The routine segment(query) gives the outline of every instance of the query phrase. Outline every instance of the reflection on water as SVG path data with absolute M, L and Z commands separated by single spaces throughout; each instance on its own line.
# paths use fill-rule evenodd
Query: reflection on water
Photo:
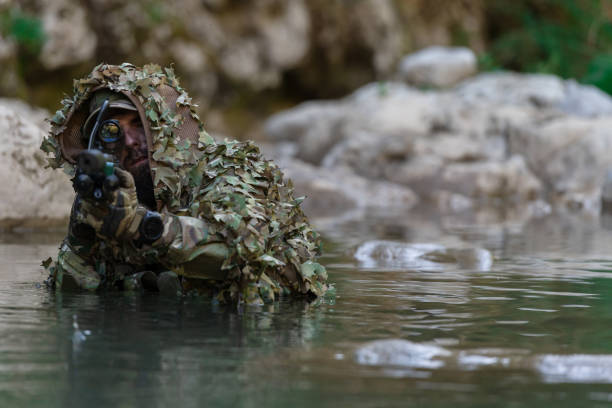
M 260 308 L 222 307 L 197 298 L 171 299 L 152 294 L 54 294 L 41 286 L 40 260 L 54 253 L 61 234 L 0 235 L 0 407 L 124 407 L 279 406 L 311 407 L 352 406 L 463 406 L 522 405 L 595 406 L 612 400 L 612 255 L 609 250 L 612 234 L 596 217 L 550 217 L 522 222 L 501 222 L 494 218 L 432 218 L 398 214 L 382 217 L 374 214 L 362 222 L 323 226 L 326 245 L 324 260 L 337 287 L 337 298 L 315 305 L 285 301 Z M 390 242 L 394 249 L 410 243 L 412 250 L 428 243 L 438 248 L 487 248 L 495 258 L 488 269 L 430 258 L 409 265 L 367 258 L 367 263 L 352 255 L 367 242 Z

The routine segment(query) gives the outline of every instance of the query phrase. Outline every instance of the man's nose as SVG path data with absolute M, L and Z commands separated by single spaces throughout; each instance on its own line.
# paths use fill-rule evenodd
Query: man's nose
M 129 147 L 139 147 L 140 143 L 140 139 L 137 134 L 138 133 L 133 130 L 129 128 L 125 130 L 125 145 Z

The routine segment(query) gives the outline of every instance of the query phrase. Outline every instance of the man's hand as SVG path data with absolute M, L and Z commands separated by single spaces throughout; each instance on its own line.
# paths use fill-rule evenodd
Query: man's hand
M 130 240 L 137 238 L 140 223 L 146 211 L 144 207 L 139 205 L 134 180 L 130 173 L 117 167 L 115 171 L 120 183 L 119 189 L 115 190 L 110 201 L 100 203 L 89 200 L 80 200 L 80 206 L 76 213 L 76 221 L 89 225 L 94 229 L 99 237 L 106 239 L 113 239 L 121 241 Z

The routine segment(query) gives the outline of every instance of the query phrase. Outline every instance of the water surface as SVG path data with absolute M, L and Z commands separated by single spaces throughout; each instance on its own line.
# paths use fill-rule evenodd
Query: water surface
M 55 252 L 62 234 L 5 234 L 0 237 L 0 407 L 207 407 L 292 407 L 499 406 L 606 406 L 612 402 L 612 235 L 605 220 L 586 216 L 554 216 L 522 221 L 501 221 L 504 217 L 432 217 L 403 214 L 384 216 L 372 214 L 365 220 L 340 224 L 316 220 L 325 238 L 325 262 L 338 295 L 317 305 L 285 301 L 259 308 L 239 308 L 215 305 L 200 299 L 171 299 L 152 294 L 56 294 L 43 288 L 40 261 Z M 380 239 L 409 244 L 433 243 L 450 247 L 485 247 L 494 255 L 493 267 L 484 271 L 451 263 L 411 265 L 360 262 L 352 255 L 361 244 Z

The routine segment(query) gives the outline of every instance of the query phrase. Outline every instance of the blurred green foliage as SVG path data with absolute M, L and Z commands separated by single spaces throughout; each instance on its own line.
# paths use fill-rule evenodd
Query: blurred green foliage
M 165 17 L 164 3 L 160 1 L 156 0 L 152 0 L 145 3 L 144 5 L 144 9 L 152 24 L 157 24 L 163 21 Z
M 12 8 L 0 13 L 0 29 L 3 35 L 13 38 L 21 48 L 30 53 L 37 54 L 41 49 L 46 39 L 42 23 L 38 18 L 27 14 L 16 8 Z
M 486 3 L 485 10 L 488 26 L 486 35 L 489 45 L 485 53 L 480 56 L 481 68 L 488 70 L 501 68 L 525 72 L 534 72 L 555 74 L 565 78 L 576 78 L 582 82 L 595 85 L 612 95 L 612 0 L 515 0 L 511 2 L 502 0 L 491 0 Z

